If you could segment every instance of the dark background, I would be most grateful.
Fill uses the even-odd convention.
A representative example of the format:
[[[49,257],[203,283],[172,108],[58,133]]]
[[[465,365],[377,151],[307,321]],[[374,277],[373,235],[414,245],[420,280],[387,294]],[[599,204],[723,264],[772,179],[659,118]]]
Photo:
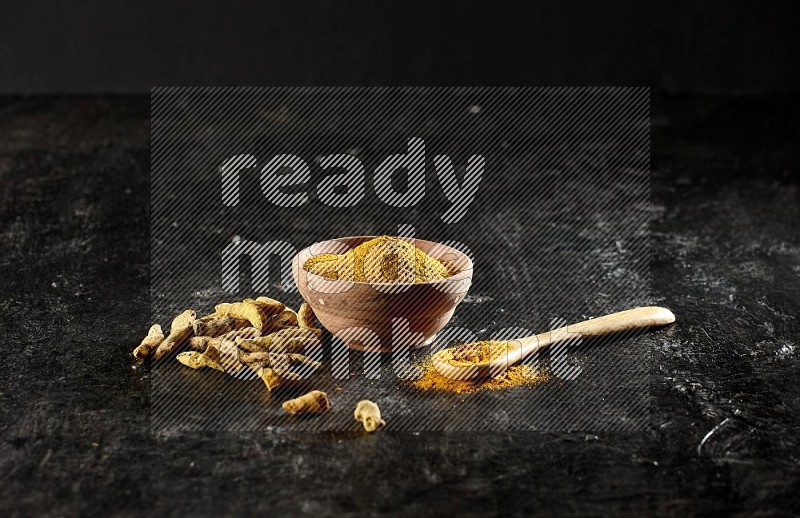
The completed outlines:
[[[0,6],[0,93],[146,93],[154,86],[436,85],[513,86],[579,85],[650,86],[658,93],[745,93],[792,92],[800,90],[797,2],[679,0],[659,3],[634,0],[591,2],[549,0],[544,2],[378,2],[286,1],[240,2],[205,0],[118,2],[103,0],[66,0],[58,1],[4,0]]]

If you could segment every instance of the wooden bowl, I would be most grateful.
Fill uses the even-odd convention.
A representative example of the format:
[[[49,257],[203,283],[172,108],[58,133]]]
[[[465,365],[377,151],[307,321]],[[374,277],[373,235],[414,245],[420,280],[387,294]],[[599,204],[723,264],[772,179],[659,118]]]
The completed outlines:
[[[401,238],[430,255],[443,261],[451,272],[456,272],[450,277],[440,281],[401,284],[360,282],[332,280],[306,271],[302,267],[308,259],[319,254],[334,253],[341,254],[377,236],[354,236],[319,242],[299,252],[293,259],[293,275],[300,294],[311,307],[321,324],[349,347],[356,350],[389,352],[419,348],[432,342],[436,335],[449,321],[458,305],[466,295],[471,284],[473,264],[469,257],[454,248],[434,242],[409,238]]]

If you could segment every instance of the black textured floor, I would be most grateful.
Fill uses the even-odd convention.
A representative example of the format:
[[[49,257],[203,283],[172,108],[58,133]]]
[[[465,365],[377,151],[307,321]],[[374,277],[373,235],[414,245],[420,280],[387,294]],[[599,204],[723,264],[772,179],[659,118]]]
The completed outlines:
[[[800,325],[800,100],[789,98],[749,99],[663,99],[654,101],[652,124],[652,278],[655,301],[673,309],[680,320],[657,339],[651,389],[652,426],[648,432],[622,435],[590,433],[390,433],[190,434],[156,438],[151,435],[147,368],[134,368],[129,353],[149,323],[149,107],[147,98],[0,99],[0,273],[0,320],[3,360],[0,364],[0,513],[10,515],[279,513],[334,514],[395,512],[401,514],[533,514],[707,514],[711,512],[781,514],[800,513],[800,358],[797,350]]]

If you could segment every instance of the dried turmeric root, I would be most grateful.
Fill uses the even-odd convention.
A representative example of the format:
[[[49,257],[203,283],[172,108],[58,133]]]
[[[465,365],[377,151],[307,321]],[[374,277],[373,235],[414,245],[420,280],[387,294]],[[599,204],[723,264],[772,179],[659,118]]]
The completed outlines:
[[[152,355],[157,359],[169,354],[186,344],[192,352],[188,354],[179,354],[178,361],[193,368],[207,366],[233,374],[238,373],[247,366],[256,371],[270,369],[265,375],[274,374],[284,380],[300,380],[304,377],[294,371],[296,367],[308,373],[320,367],[320,363],[305,356],[308,351],[318,351],[321,347],[317,330],[299,327],[299,314],[278,301],[265,296],[239,302],[217,304],[214,313],[198,318],[194,311],[186,310],[173,320],[169,335],[165,338],[159,325],[152,326],[147,336],[133,353],[136,358],[142,359]],[[304,323],[313,322],[313,314],[308,307],[303,313]],[[278,382],[270,381],[267,388],[274,387]]]
[[[250,340],[259,335],[260,333],[257,329],[250,327],[230,331],[220,336],[194,336],[188,339],[188,344],[189,348],[196,351],[203,352],[211,345],[218,349],[222,348],[222,344],[226,342],[235,343],[237,339]]]
[[[285,305],[276,300],[265,297],[260,297],[256,299],[245,299],[244,301],[235,303],[223,303],[215,306],[215,314],[220,317],[224,317],[247,320],[255,328],[262,331],[268,324],[271,317],[280,313],[285,309]]]
[[[384,425],[386,424],[381,418],[380,409],[376,404],[368,400],[363,400],[358,403],[354,413],[355,420],[362,422],[364,429],[368,432],[373,432]]]
[[[196,351],[186,351],[188,352],[183,352],[177,355],[176,358],[179,362],[193,369],[199,369],[203,367],[209,367],[224,372],[225,369],[217,362],[213,360],[204,354]]]
[[[230,374],[238,374],[245,366],[239,361],[238,354],[238,348],[231,341],[220,341],[218,342],[210,342],[203,355],[212,361],[221,366],[224,371]]]
[[[255,338],[261,335],[261,332],[257,329],[253,327],[246,327],[238,329],[229,332],[220,337],[224,340],[234,342],[239,338],[244,339],[250,339]]]
[[[269,352],[257,351],[259,352],[244,352],[241,348],[238,351],[238,358],[240,362],[256,370],[260,368],[266,368],[271,366],[272,362],[271,356]]]
[[[279,339],[278,332],[274,332],[269,334],[251,337],[236,337],[234,340],[237,346],[246,352],[263,352],[268,353],[272,348],[272,343]]]
[[[243,327],[241,323],[249,324],[247,321],[234,319],[235,318],[222,317],[215,314],[211,314],[195,321],[193,325],[193,331],[195,336],[205,336],[214,337],[222,335],[230,331]]]
[[[304,395],[294,399],[286,401],[282,404],[282,408],[289,413],[293,415],[297,414],[318,413],[328,411],[330,406],[326,393],[318,390],[314,390]]]
[[[319,369],[322,365],[321,362],[314,360],[302,354],[296,353],[287,353],[283,354],[279,353],[277,354],[273,354],[273,365],[279,366],[284,364],[290,366],[303,366],[315,370]]]
[[[257,369],[257,374],[263,381],[270,392],[276,388],[283,386],[287,384],[291,384],[303,380],[300,376],[291,372],[284,372],[280,373],[274,369],[268,367],[264,368]]]
[[[319,337],[309,329],[297,328],[291,328],[274,333],[272,341],[270,344],[270,350],[279,353],[299,353],[303,354],[314,348],[318,348],[320,345]]]
[[[200,352],[204,352],[210,345],[214,344],[218,345],[221,344],[222,339],[221,337],[199,336],[190,337],[187,343],[189,348],[195,351]]]
[[[234,340],[237,346],[242,350],[249,353],[263,352],[265,353],[269,352],[269,346],[272,340],[272,335],[253,338],[245,338],[239,337]]]
[[[276,315],[270,323],[272,328],[277,330],[281,329],[286,328],[297,326],[298,322],[298,316],[296,312],[289,308],[285,308],[283,311]]]
[[[283,310],[265,320],[264,324],[260,331],[263,335],[290,328],[297,328],[298,321],[298,317],[296,312],[289,308],[284,308]]]
[[[159,345],[154,354],[154,358],[158,359],[170,353],[185,342],[193,334],[193,326],[196,319],[196,313],[192,310],[186,310],[173,320],[170,331],[170,335]]]
[[[141,343],[133,352],[133,356],[138,359],[146,359],[164,340],[164,335],[160,325],[154,323],[149,330],[147,336],[143,339]]]
[[[321,367],[321,363],[305,356],[301,354],[294,353],[284,354],[264,352],[244,352],[239,349],[238,356],[238,360],[257,372],[260,369],[271,369],[278,375],[292,381],[300,381]]]
[[[308,329],[313,332],[319,337],[323,331],[319,327],[315,326],[315,316],[312,309],[308,304],[304,302],[297,312],[297,325],[301,328]]]
[[[267,335],[254,338],[239,338],[235,340],[238,346],[248,352],[302,353],[311,348],[319,346],[319,338],[311,331],[306,329],[294,328],[288,328]]]

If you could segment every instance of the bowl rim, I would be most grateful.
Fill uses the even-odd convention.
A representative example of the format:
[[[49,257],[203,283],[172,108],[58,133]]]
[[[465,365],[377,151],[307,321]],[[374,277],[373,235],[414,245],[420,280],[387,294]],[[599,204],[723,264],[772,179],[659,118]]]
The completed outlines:
[[[318,282],[320,281],[330,283],[351,283],[355,285],[374,286],[393,286],[397,287],[422,286],[460,282],[464,280],[471,280],[474,267],[474,262],[464,253],[447,244],[408,236],[390,236],[386,234],[368,235],[345,236],[319,241],[305,247],[296,253],[292,261],[293,267],[293,271],[299,275],[300,270],[304,271],[306,275]],[[406,283],[351,281],[344,281],[336,279],[331,279],[308,271],[303,269],[300,263],[300,257],[311,248],[321,244],[352,239],[362,239],[366,241],[372,239],[384,236],[394,237],[408,241],[410,240],[421,241],[448,248],[466,261],[468,267],[461,270],[454,275],[446,278],[433,281]],[[296,277],[295,282],[299,284]]]

